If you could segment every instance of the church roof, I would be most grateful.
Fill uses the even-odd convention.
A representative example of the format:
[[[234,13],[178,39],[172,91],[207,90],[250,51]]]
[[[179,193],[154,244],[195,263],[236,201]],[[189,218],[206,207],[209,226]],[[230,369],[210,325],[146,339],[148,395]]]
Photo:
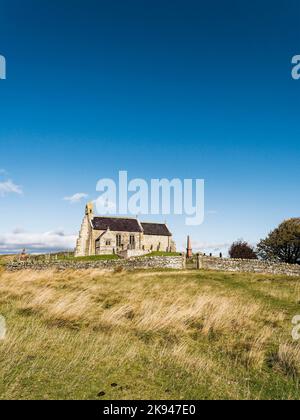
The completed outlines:
[[[166,224],[152,223],[146,223],[142,222],[141,224],[145,235],[151,235],[168,236],[172,236]]]
[[[99,230],[106,231],[108,228],[112,231],[126,232],[130,232],[137,233],[142,232],[146,235],[173,236],[172,235],[166,225],[166,224],[153,223],[143,222],[139,223],[137,219],[130,218],[112,217],[94,217],[92,220],[92,226],[94,230]]]
[[[92,225],[94,230],[105,230],[109,229],[112,231],[137,232],[142,232],[141,226],[140,225],[137,220],[138,219],[125,218],[103,217],[94,217],[92,221]]]

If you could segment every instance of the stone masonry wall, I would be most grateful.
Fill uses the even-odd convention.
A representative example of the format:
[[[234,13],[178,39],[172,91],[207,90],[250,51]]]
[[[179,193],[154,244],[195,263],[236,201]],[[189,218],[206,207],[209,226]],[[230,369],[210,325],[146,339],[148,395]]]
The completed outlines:
[[[125,249],[127,248],[130,242],[130,237],[132,234],[135,238],[136,249],[140,249],[141,241],[141,233],[136,232],[134,233],[130,232],[116,231],[110,231],[111,241],[111,247],[108,248],[104,247],[105,242],[102,241],[101,246],[102,244],[102,254],[112,254],[114,248],[117,249],[116,240],[116,235],[121,235],[121,241]],[[98,239],[101,234],[105,233],[105,231],[96,230],[92,230],[91,237],[91,255],[96,255],[95,244],[96,240]]]
[[[153,257],[140,257],[127,260],[120,259],[110,260],[86,261],[67,260],[44,262],[37,261],[33,262],[28,261],[24,262],[14,262],[10,263],[5,267],[9,271],[17,271],[25,269],[29,269],[37,271],[51,269],[64,270],[75,269],[73,270],[86,269],[103,269],[114,270],[120,268],[128,270],[143,269],[181,269],[185,268],[185,257],[181,256],[166,256],[162,257],[157,256]]]
[[[185,256],[155,256],[153,257],[142,257],[132,258],[127,260],[123,259],[88,261],[72,260],[42,261],[36,261],[12,262],[6,265],[7,271],[17,271],[25,269],[40,270],[55,269],[59,270],[101,269],[105,269],[113,271],[118,268],[122,268],[126,270],[145,269],[186,269]],[[300,265],[281,264],[257,260],[249,260],[229,259],[203,256],[199,256],[199,269],[220,271],[227,272],[237,272],[265,274],[293,276],[300,276]]]
[[[171,242],[171,237],[165,236],[151,235],[147,235],[143,234],[142,237],[142,246],[144,246],[145,250],[151,251],[151,250],[155,251],[159,250],[165,252],[170,249],[171,245],[170,240]]]
[[[293,265],[289,264],[268,262],[269,261],[253,260],[227,259],[214,257],[210,257],[200,256],[199,259],[200,266],[198,267],[201,269],[221,271],[236,272],[245,272],[265,274],[281,275],[294,276],[300,276],[300,265]]]

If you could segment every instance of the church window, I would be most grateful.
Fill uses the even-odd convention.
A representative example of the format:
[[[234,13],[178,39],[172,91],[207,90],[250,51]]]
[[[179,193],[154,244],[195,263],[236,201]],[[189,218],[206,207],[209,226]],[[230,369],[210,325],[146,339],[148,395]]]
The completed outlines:
[[[121,247],[122,243],[122,239],[120,234],[119,233],[116,237],[116,243],[117,247]]]

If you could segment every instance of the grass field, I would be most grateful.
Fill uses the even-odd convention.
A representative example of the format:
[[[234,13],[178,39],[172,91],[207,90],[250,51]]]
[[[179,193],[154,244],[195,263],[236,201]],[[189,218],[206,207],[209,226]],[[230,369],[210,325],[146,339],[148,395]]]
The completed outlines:
[[[193,271],[158,271],[109,273],[96,271],[68,272],[25,272],[8,273],[3,270],[0,274],[0,313],[7,319],[7,336],[0,344],[0,399],[260,399],[299,399],[300,343],[292,341],[291,335],[293,315],[300,314],[300,280],[292,278]]]
[[[13,255],[0,255],[0,268],[6,264],[14,259],[16,257]]]
[[[73,257],[75,256],[64,258],[65,257],[58,258],[59,260],[78,261],[78,262],[83,261],[93,261],[106,260],[119,259],[119,257],[118,256],[114,254],[109,254],[111,255],[100,255],[81,257]]]
[[[146,256],[179,256],[183,254],[176,252],[167,252],[159,251],[155,251],[145,255]]]

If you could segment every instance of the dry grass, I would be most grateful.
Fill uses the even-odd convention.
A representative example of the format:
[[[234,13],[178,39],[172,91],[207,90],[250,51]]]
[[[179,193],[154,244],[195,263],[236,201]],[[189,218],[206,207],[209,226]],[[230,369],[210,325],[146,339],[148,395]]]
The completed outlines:
[[[284,288],[280,282],[277,288],[270,279],[259,276],[251,277],[251,294],[247,289],[247,277],[239,274],[226,276],[221,273],[198,273],[194,271],[113,273],[89,270],[76,272],[28,271],[14,273],[2,272],[0,276],[0,295],[1,313],[6,316],[9,325],[7,338],[0,346],[0,372],[4,379],[0,391],[3,398],[95,398],[103,386],[108,398],[265,398],[295,398],[298,392],[299,348],[289,341],[289,315],[284,305],[280,306],[277,300],[290,298],[290,289],[299,291],[299,285],[289,279]],[[118,389],[110,390],[109,381],[121,383]],[[273,288],[268,299],[266,284]]]
[[[276,369],[286,375],[291,377],[297,381],[299,380],[300,368],[300,345],[293,343],[294,344],[289,343],[281,343],[277,352],[273,356],[270,360],[270,362],[273,368]]]
[[[148,274],[138,278],[145,280],[138,284],[120,284],[116,288],[119,276],[104,272],[100,273],[101,282],[88,283],[100,276],[99,272],[91,271],[84,273],[84,281],[82,281],[82,272],[70,274],[50,272],[20,272],[16,274],[2,274],[1,295],[7,298],[18,298],[17,307],[23,313],[37,313],[48,322],[54,321],[63,323],[83,323],[93,328],[99,328],[104,327],[113,329],[117,327],[144,332],[184,332],[195,326],[205,334],[212,332],[222,333],[238,331],[243,328],[247,329],[252,325],[256,315],[262,310],[261,306],[253,301],[244,300],[237,296],[225,296],[212,294],[192,292],[196,285],[192,283],[182,283],[176,286],[176,290],[171,290],[169,281],[165,283],[165,290],[155,285],[150,291],[149,286],[144,284]],[[129,281],[135,282],[131,275],[127,275]],[[71,278],[65,283],[66,276]]]

